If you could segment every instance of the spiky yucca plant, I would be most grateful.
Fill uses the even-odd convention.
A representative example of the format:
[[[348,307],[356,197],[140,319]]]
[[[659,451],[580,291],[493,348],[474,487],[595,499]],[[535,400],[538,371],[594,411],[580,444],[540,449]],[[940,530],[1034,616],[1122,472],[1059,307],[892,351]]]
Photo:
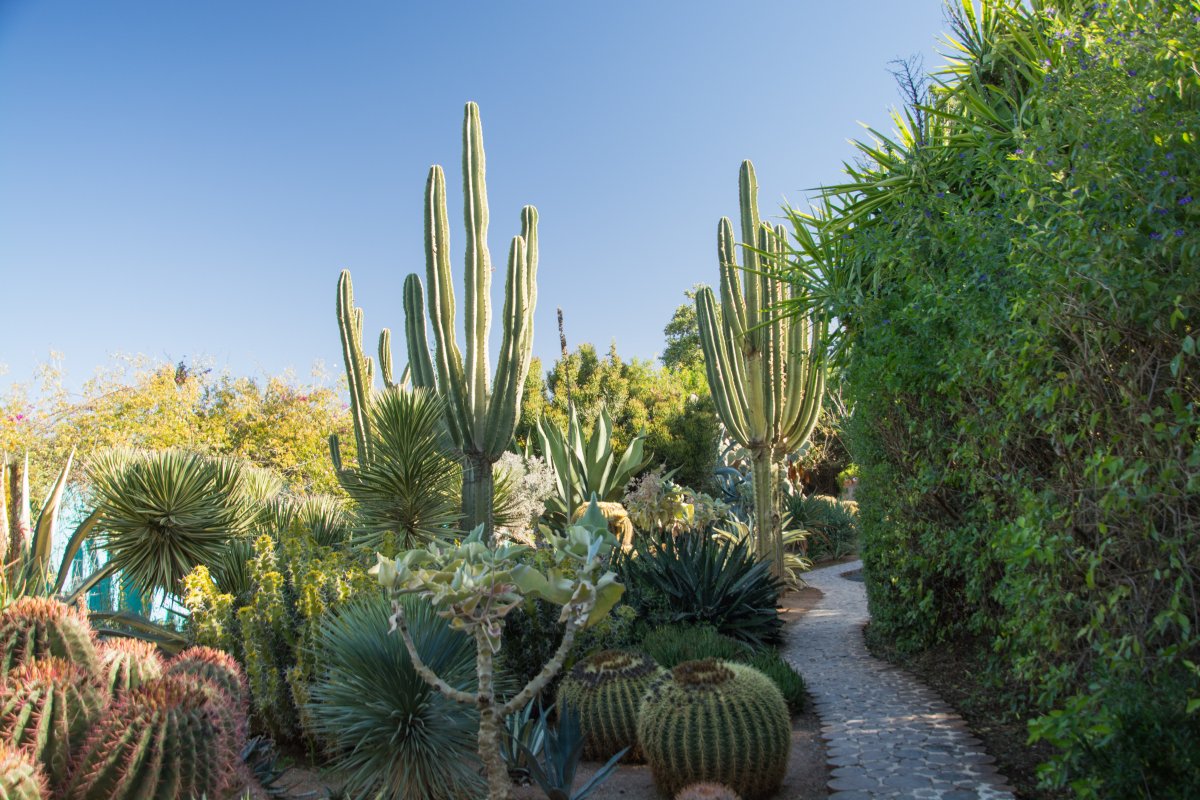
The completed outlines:
[[[49,793],[47,782],[39,764],[29,754],[27,750],[12,747],[0,742],[0,800],[47,800]]]
[[[118,638],[104,642],[99,649],[100,659],[99,676],[110,697],[120,697],[147,682],[161,676],[163,672],[163,664],[157,648],[149,642],[124,638]]]
[[[0,674],[35,659],[53,656],[66,659],[89,673],[95,670],[97,659],[92,630],[84,614],[80,610],[48,598],[22,597],[0,612]]]
[[[25,747],[39,760],[53,785],[59,785],[65,779],[74,748],[81,743],[89,728],[102,713],[108,697],[90,673],[62,658],[45,658],[31,661],[10,671],[0,686],[0,740],[16,747]]]

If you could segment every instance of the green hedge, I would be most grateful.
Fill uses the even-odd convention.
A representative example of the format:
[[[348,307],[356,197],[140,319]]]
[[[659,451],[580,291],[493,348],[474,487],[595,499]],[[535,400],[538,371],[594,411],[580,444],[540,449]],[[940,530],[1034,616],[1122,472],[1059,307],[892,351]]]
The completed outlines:
[[[978,17],[965,16],[966,0],[950,9],[963,56],[925,109],[909,110],[910,136],[868,150],[872,164],[851,169],[852,186],[831,209],[833,222],[796,221],[818,232],[826,257],[821,294],[842,324],[838,353],[853,404],[850,453],[861,469],[860,517],[874,631],[911,650],[949,640],[994,642],[994,665],[1028,692],[1013,700],[1032,715],[1031,733],[1056,745],[1060,755],[1044,767],[1045,780],[1089,797],[1200,797],[1200,637],[1197,633],[1200,562],[1200,371],[1195,329],[1200,307],[1200,205],[1192,200],[1200,191],[1200,4],[1183,2],[1059,3],[1057,10],[986,0]]]

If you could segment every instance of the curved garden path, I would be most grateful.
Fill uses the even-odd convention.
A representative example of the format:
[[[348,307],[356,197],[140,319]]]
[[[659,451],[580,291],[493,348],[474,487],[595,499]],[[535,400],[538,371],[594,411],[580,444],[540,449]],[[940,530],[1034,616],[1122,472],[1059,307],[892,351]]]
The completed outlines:
[[[821,721],[831,769],[830,796],[836,800],[865,800],[869,798],[937,798],[941,800],[1013,800],[1013,792],[961,718],[945,703],[908,673],[871,656],[864,646],[862,628],[869,618],[864,584],[840,576],[861,568],[861,560],[813,570],[804,576],[807,583],[823,592],[823,598],[789,627],[785,654],[805,679]]]

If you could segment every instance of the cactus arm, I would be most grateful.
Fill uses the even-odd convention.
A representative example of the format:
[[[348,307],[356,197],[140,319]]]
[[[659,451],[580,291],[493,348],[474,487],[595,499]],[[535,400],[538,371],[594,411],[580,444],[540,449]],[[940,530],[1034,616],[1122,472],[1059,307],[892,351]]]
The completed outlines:
[[[734,238],[732,224],[728,218],[722,218],[718,227],[718,253],[720,273],[721,318],[729,328],[735,341],[739,341],[746,332],[747,324],[745,306],[740,283],[741,275],[736,260],[736,246]]]
[[[463,158],[462,162],[465,232],[465,311],[466,349],[465,376],[466,400],[471,441],[480,445],[484,442],[489,390],[488,332],[490,324],[491,264],[487,244],[488,208],[486,192],[486,165],[478,106],[473,102],[467,104],[463,127]]]
[[[503,316],[503,335],[491,400],[487,415],[484,443],[484,451],[490,454],[503,452],[515,429],[519,410],[513,402],[515,383],[519,378],[523,383],[521,356],[519,349],[526,325],[525,312],[527,282],[522,274],[526,264],[525,241],[519,236],[513,238],[509,256]]]
[[[396,384],[394,380],[393,367],[393,362],[391,350],[391,331],[387,328],[383,328],[380,334],[378,347],[379,357],[380,373],[385,387],[390,388],[394,388]]]
[[[705,355],[706,374],[719,415],[734,438],[743,443],[749,440],[749,429],[744,411],[747,405],[743,382],[736,362],[741,353],[733,354],[728,346],[731,333],[720,328],[721,323],[716,316],[715,302],[711,289],[705,287],[698,292],[696,297],[697,317],[702,349]]]
[[[431,358],[427,334],[427,323],[424,306],[423,288],[419,275],[411,274],[405,279],[403,295],[404,299],[406,344],[409,356],[409,363],[405,370],[411,372],[412,381],[415,388],[424,388],[436,390],[436,375]]]
[[[753,248],[758,240],[758,234],[760,223],[757,205],[757,196],[758,188],[755,174],[752,164],[748,161],[743,161],[739,174],[740,217],[743,242],[751,246],[743,248],[746,290],[745,292],[746,322],[748,330],[752,331],[763,321],[762,312],[765,305],[761,292],[762,284],[759,274],[760,270],[759,255]]]
[[[329,448],[331,460],[335,473],[341,472],[343,468],[343,464],[340,451],[340,441],[337,434],[330,434],[327,440]]]
[[[361,347],[362,311],[354,307],[352,282],[349,270],[343,270],[339,276],[337,300],[337,316],[348,383],[351,416],[355,433],[358,457],[361,464],[370,459],[369,442],[369,424],[366,411],[367,400],[370,386],[367,382],[368,374]]]
[[[462,358],[454,333],[455,305],[452,284],[444,173],[438,165],[430,169],[426,193],[426,229],[425,234],[427,279],[429,284],[427,306],[436,344],[435,354],[438,388],[448,404],[447,417],[455,440],[464,452],[472,448],[469,407]]]

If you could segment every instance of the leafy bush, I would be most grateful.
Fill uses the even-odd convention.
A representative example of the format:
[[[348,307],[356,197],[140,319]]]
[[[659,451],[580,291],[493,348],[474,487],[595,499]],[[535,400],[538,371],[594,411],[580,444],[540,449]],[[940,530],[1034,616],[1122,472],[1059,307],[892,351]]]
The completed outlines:
[[[1030,730],[1062,750],[1043,772],[1047,781],[1087,797],[1186,796],[1178,781],[1200,744],[1193,720],[1200,691],[1200,633],[1197,629],[1200,519],[1200,351],[1196,342],[1200,205],[1192,201],[1200,176],[1200,81],[1195,3],[1137,2],[1034,4],[989,0],[980,8],[959,0],[951,23],[961,47],[937,91],[907,111],[899,137],[863,146],[868,162],[851,170],[851,187],[825,208],[826,219],[794,215],[806,275],[820,274],[828,312],[841,321],[839,350],[853,402],[850,449],[863,474],[859,495],[873,627],[905,649],[947,640],[995,642],[994,662],[1022,691],[1020,712],[1037,717]],[[1168,738],[1143,721],[1176,720]]]
[[[782,585],[771,575],[768,562],[757,562],[746,544],[717,540],[703,534],[685,534],[655,542],[643,540],[635,544],[634,553],[621,563],[622,578],[627,588],[626,602],[637,610],[640,618],[648,625],[688,622],[711,623],[720,633],[755,646],[779,642],[782,623],[775,608]]]
[[[757,669],[771,679],[780,690],[788,706],[790,712],[794,714],[802,712],[806,706],[808,697],[806,685],[802,676],[781,656],[777,650],[768,648],[761,650],[746,658],[741,659],[745,663]]]
[[[333,766],[344,771],[352,794],[390,800],[417,797],[436,799],[481,797],[484,791],[474,756],[478,715],[474,710],[446,698],[417,675],[401,637],[389,634],[392,605],[382,592],[352,602],[324,619],[316,643],[326,670],[312,685],[308,709],[317,738],[333,755]],[[452,630],[425,601],[410,597],[403,599],[409,628],[423,661],[456,688],[471,691],[475,685],[475,641],[465,633]]]
[[[665,668],[670,669],[684,662],[711,658],[740,661],[746,660],[753,652],[751,648],[742,642],[720,634],[711,625],[664,625],[649,631],[640,643],[640,649]]]
[[[788,512],[791,516],[791,526],[806,530],[808,534],[805,540],[805,553],[811,561],[816,562],[841,558],[857,551],[859,538],[857,503],[841,501],[834,497],[825,495],[815,495],[805,496],[797,494],[788,498]]]

